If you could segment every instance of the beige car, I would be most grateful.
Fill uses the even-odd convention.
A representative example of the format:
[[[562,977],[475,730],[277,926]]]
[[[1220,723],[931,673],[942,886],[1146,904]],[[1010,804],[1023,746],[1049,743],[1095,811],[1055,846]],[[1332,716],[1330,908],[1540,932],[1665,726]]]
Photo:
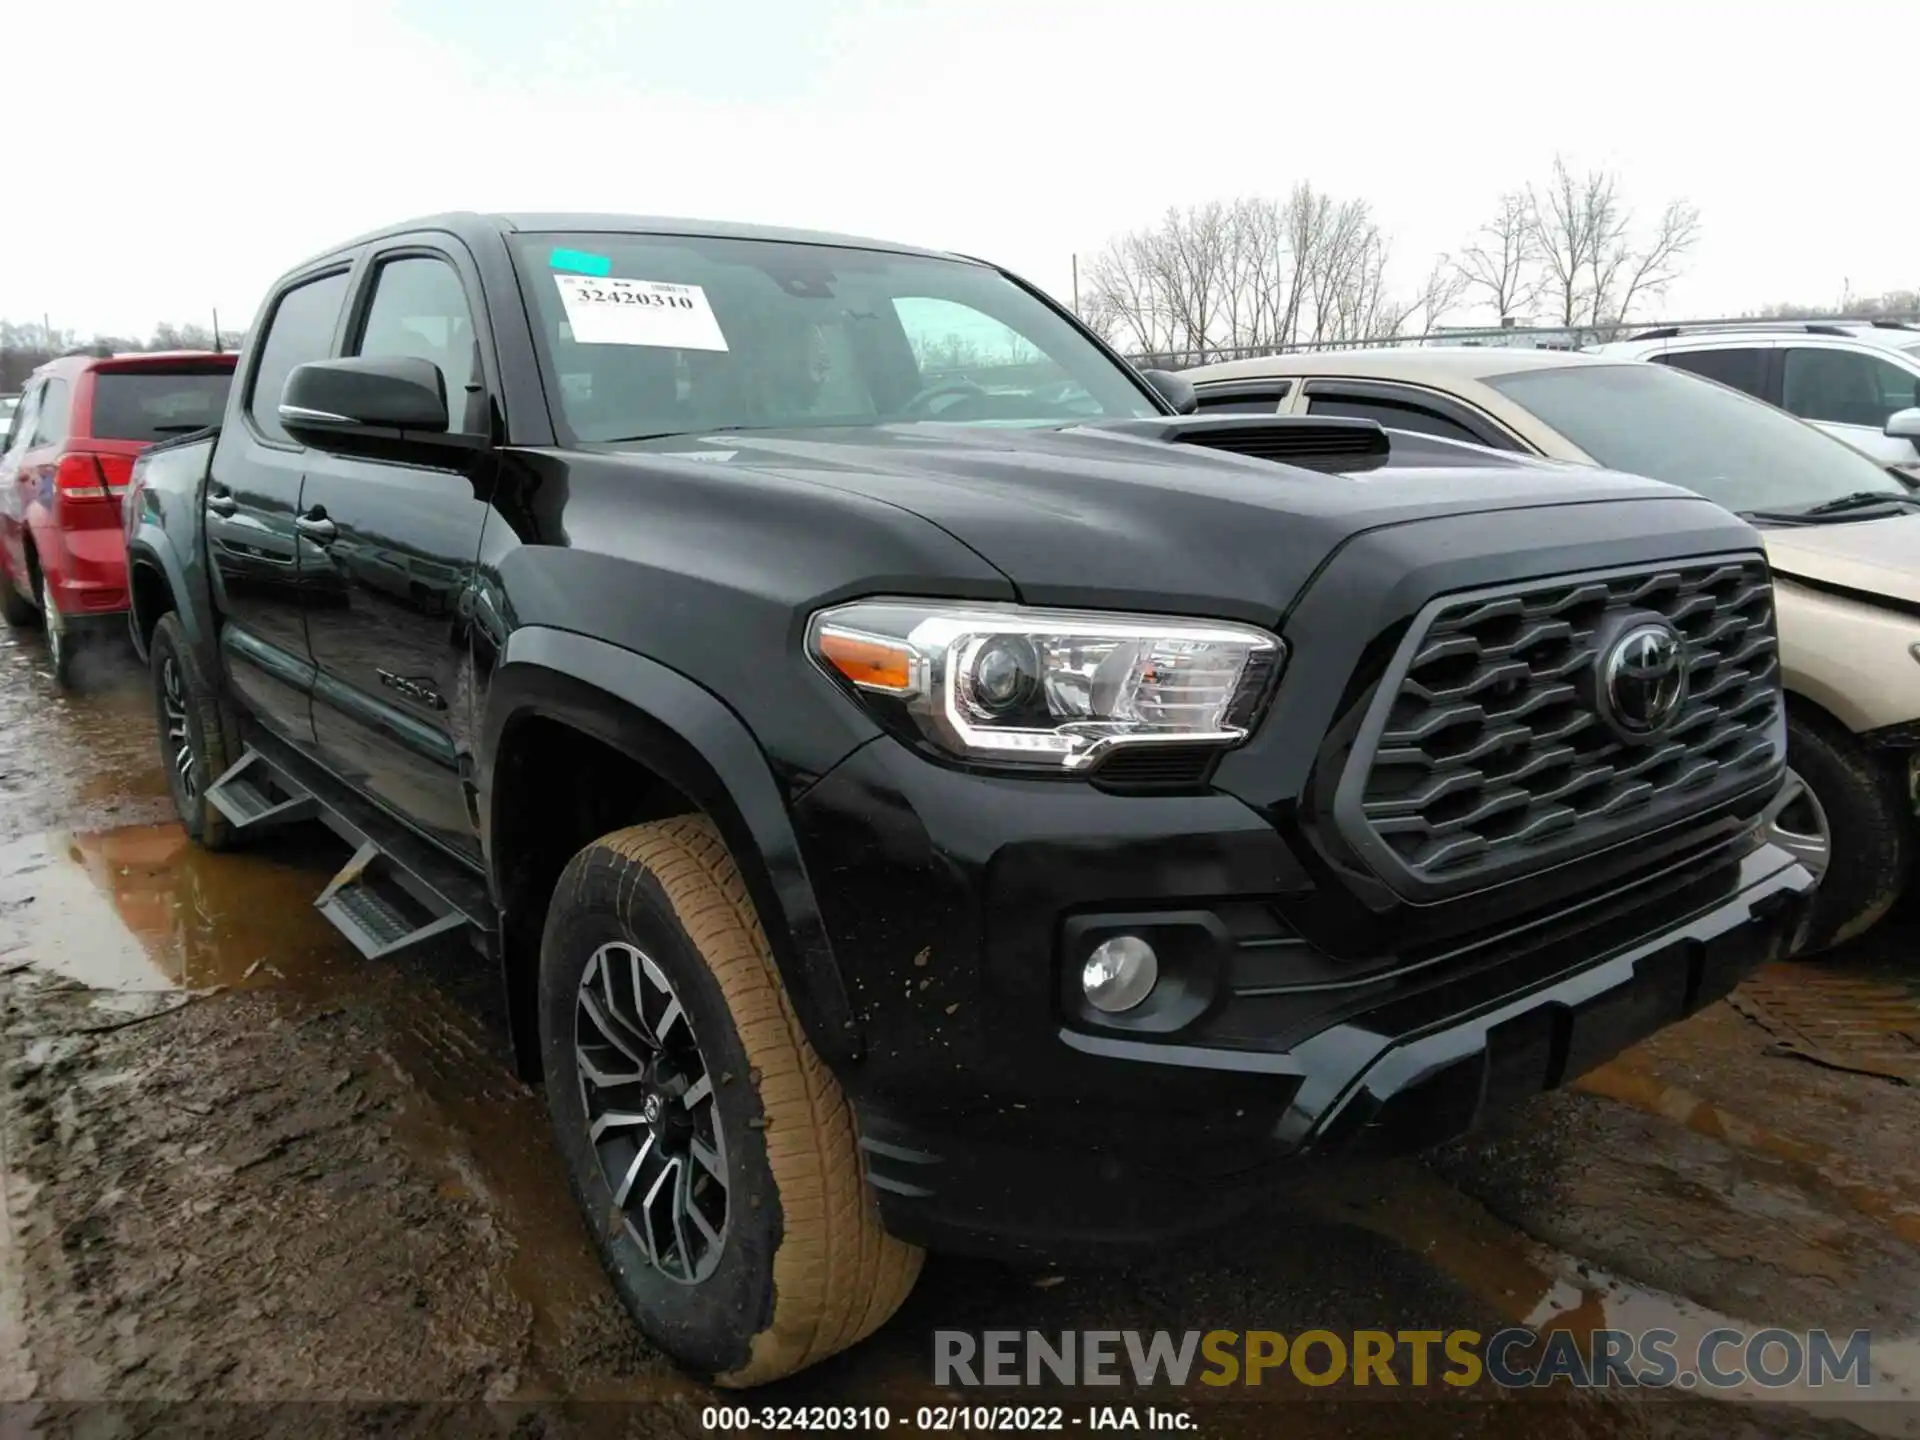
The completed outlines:
[[[1790,762],[1799,780],[1777,821],[1823,880],[1804,948],[1820,950],[1865,932],[1895,903],[1911,875],[1920,810],[1920,496],[1902,479],[1812,426],[1727,387],[1665,366],[1585,354],[1492,348],[1407,347],[1288,355],[1215,364],[1181,372],[1194,385],[1201,413],[1246,412],[1364,417],[1386,426],[1578,465],[1598,465],[1685,486],[1739,513],[1761,529],[1774,570],[1789,722]]]

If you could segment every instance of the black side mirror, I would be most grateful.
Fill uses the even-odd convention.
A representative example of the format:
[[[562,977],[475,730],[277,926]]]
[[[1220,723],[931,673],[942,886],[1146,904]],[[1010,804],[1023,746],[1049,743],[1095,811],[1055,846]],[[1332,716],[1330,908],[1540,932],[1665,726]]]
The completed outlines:
[[[1193,415],[1198,409],[1197,395],[1192,383],[1177,373],[1159,369],[1149,369],[1142,372],[1142,376],[1157,393],[1180,415]]]
[[[445,380],[437,364],[415,357],[348,357],[299,365],[288,375],[277,411],[282,425],[292,437],[317,449],[425,464],[460,465],[464,456],[486,447],[485,437],[450,432]]]

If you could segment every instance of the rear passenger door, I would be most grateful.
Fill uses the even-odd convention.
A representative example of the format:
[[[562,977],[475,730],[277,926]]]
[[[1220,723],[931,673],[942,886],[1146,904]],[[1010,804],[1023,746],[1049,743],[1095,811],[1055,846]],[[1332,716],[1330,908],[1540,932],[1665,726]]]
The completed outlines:
[[[277,408],[287,376],[295,366],[332,355],[348,291],[349,265],[344,261],[292,279],[274,298],[259,337],[248,345],[239,420],[226,426],[215,449],[204,500],[209,567],[222,624],[221,659],[227,681],[251,714],[269,729],[309,750],[314,741],[310,707],[313,667],[307,640],[306,611],[332,604],[324,565],[302,564],[302,542],[295,523],[309,452],[280,425]]]
[[[310,462],[297,525],[318,563],[326,565],[338,603],[308,611],[309,634],[315,668],[314,723],[320,756],[333,770],[429,837],[463,854],[478,855],[477,829],[469,803],[470,755],[465,705],[472,688],[466,593],[474,573],[486,511],[464,474],[424,466],[316,452]],[[392,242],[372,256],[360,280],[343,348],[345,355],[427,358],[444,378],[452,429],[491,435],[497,394],[491,338],[471,257],[449,236]]]

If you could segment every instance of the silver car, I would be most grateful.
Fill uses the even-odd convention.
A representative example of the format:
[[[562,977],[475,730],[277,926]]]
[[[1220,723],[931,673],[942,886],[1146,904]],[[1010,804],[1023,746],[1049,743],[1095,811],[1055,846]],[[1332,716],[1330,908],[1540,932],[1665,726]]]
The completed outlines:
[[[1607,357],[1642,359],[1683,369],[1733,387],[1811,422],[1886,466],[1920,481],[1920,328],[1899,323],[1768,322],[1745,325],[1661,327],[1588,352]]]

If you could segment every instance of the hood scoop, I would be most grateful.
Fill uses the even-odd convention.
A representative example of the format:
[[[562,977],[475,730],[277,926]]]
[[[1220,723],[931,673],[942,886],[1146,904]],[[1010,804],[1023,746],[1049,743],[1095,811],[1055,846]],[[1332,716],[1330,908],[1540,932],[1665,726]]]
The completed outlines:
[[[1173,444],[1191,445],[1289,465],[1350,471],[1369,469],[1385,463],[1392,447],[1386,430],[1371,420],[1344,417],[1231,415],[1123,422],[1098,427]]]

